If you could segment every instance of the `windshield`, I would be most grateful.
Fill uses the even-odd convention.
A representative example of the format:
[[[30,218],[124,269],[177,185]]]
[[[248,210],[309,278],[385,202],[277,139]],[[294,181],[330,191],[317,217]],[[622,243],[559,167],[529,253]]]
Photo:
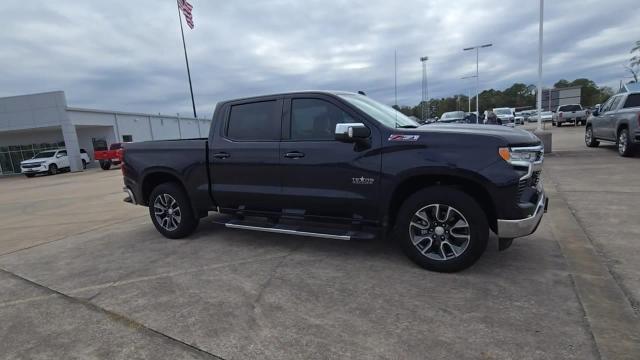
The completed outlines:
[[[340,97],[361,110],[384,125],[391,128],[406,127],[416,127],[420,126],[418,123],[391,107],[380,103],[360,94],[339,94]]]
[[[46,152],[41,152],[37,154],[33,157],[34,159],[45,158],[50,158],[54,156],[55,152],[56,151],[44,151]]]
[[[454,112],[447,112],[442,115],[442,119],[461,119],[465,117],[465,116],[464,112],[460,111],[456,111]]]
[[[494,113],[497,115],[510,115],[512,114],[510,109],[494,109]]]

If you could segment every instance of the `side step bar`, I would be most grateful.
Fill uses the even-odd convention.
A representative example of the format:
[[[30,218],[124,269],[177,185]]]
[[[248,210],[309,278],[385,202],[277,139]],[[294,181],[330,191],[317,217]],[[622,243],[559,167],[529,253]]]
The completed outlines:
[[[375,234],[367,232],[336,228],[322,227],[314,227],[310,225],[304,224],[299,225],[295,224],[271,223],[255,221],[248,221],[235,219],[231,219],[226,221],[213,221],[216,223],[224,226],[228,228],[267,232],[272,233],[312,237],[323,238],[338,240],[370,240],[375,238]]]
[[[347,235],[342,235],[322,233],[314,232],[304,231],[282,228],[282,226],[266,227],[253,226],[249,225],[244,225],[232,223],[226,223],[225,227],[232,228],[267,232],[285,234],[304,236],[324,238],[334,239],[339,240],[351,240],[351,236]]]

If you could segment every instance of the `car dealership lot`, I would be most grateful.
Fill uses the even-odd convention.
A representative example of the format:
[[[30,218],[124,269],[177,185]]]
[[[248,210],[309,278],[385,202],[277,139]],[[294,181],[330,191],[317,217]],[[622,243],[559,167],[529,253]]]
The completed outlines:
[[[471,269],[455,274],[439,274],[418,269],[389,241],[351,242],[230,230],[214,225],[211,218],[202,220],[199,231],[186,240],[165,240],[152,226],[145,208],[123,204],[122,179],[118,169],[32,178],[14,177],[0,179],[0,338],[7,357],[186,358],[431,358],[544,359],[639,358],[640,264],[634,254],[640,253],[640,228],[636,220],[640,203],[640,158],[619,158],[612,145],[589,150],[582,142],[583,127],[565,127],[553,130],[555,154],[547,156],[544,177],[551,200],[550,209],[535,235],[516,240],[511,248],[499,254],[496,239],[491,240],[486,254]]]

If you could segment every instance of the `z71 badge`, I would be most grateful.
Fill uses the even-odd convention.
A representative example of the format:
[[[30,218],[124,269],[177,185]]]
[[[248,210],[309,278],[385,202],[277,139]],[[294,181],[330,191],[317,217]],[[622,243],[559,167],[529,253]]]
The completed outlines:
[[[393,134],[389,136],[388,140],[391,141],[411,142],[417,141],[419,139],[420,135],[413,135],[397,134]]]

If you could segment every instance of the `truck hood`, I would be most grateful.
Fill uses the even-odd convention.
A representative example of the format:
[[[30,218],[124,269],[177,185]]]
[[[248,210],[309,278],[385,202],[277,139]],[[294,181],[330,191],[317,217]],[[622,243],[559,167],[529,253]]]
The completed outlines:
[[[468,124],[427,124],[420,127],[416,130],[428,132],[435,132],[455,134],[465,134],[479,136],[489,136],[501,139],[510,145],[536,145],[540,144],[540,139],[531,132],[519,129],[498,125]]]
[[[21,164],[26,164],[39,163],[43,163],[50,159],[51,158],[40,158],[38,159],[30,159],[22,161]]]

